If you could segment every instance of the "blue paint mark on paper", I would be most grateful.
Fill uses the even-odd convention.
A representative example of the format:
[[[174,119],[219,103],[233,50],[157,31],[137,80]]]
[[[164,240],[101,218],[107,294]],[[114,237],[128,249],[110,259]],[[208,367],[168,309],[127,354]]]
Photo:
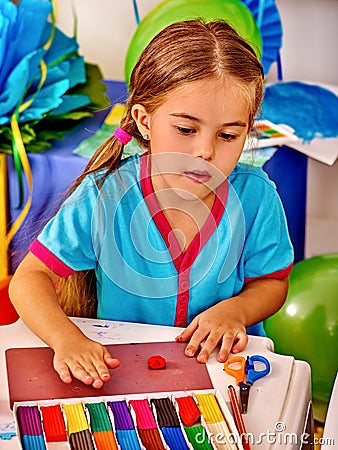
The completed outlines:
[[[305,142],[309,142],[315,138],[334,138],[338,137],[338,97],[331,91],[320,86],[298,82],[282,82],[266,87],[265,94],[262,106],[263,119],[267,119],[277,124],[287,124],[295,130],[295,134]]]
[[[8,440],[15,436],[16,436],[16,430],[15,421],[10,422],[0,423],[0,440]]]
[[[10,440],[11,438],[16,436],[16,433],[14,432],[8,432],[6,433],[0,433],[0,439],[3,440]]]

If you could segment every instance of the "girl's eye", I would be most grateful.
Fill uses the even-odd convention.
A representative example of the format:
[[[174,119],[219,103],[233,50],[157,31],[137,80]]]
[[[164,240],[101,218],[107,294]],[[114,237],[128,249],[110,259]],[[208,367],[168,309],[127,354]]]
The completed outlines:
[[[237,138],[236,137],[236,136],[232,134],[226,133],[221,133],[220,132],[219,137],[222,139],[226,141],[231,141]]]
[[[183,127],[179,127],[180,126],[176,127],[176,128],[180,134],[186,135],[190,135],[195,133],[195,129]]]

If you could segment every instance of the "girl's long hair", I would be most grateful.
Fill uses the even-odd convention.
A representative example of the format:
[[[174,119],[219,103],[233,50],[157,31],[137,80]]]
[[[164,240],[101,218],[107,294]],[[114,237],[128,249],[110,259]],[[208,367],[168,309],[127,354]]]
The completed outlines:
[[[142,53],[132,72],[129,87],[129,97],[126,103],[125,114],[119,126],[135,138],[141,148],[148,149],[150,145],[141,135],[131,114],[132,107],[137,104],[142,104],[150,115],[165,101],[166,96],[175,89],[191,82],[222,77],[238,86],[241,93],[247,98],[250,128],[262,102],[264,73],[261,65],[252,47],[238,35],[236,31],[222,20],[207,23],[202,20],[189,20],[172,24],[160,32],[147,46]],[[58,292],[59,300],[65,312],[69,315],[95,318],[97,306],[94,271],[78,272],[66,279],[61,280]],[[101,188],[106,178],[119,167],[124,146],[112,135],[96,151],[84,171],[76,180],[67,195],[71,194],[87,175],[105,169],[105,175],[99,179],[98,183]]]

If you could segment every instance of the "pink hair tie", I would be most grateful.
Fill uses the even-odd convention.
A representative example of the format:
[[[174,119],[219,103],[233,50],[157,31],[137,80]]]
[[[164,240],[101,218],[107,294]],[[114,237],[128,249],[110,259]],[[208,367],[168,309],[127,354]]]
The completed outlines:
[[[121,128],[117,128],[114,133],[114,137],[118,140],[124,145],[128,144],[131,141],[132,137],[131,135],[130,135],[125,131]]]

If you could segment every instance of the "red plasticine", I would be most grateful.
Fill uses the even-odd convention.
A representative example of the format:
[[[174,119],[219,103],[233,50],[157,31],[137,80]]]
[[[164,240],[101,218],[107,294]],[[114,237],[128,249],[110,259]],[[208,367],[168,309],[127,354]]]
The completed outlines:
[[[65,425],[62,413],[59,405],[53,405],[49,406],[41,406],[40,409],[42,413],[45,433],[47,442],[62,442],[67,441],[67,437]]]
[[[155,355],[148,358],[148,367],[153,370],[162,369],[166,367],[166,359],[159,355]]]
[[[190,427],[194,425],[200,418],[201,414],[198,407],[195,402],[192,396],[188,396],[184,397],[176,397],[175,399],[179,407],[179,414],[182,421],[185,426]]]

